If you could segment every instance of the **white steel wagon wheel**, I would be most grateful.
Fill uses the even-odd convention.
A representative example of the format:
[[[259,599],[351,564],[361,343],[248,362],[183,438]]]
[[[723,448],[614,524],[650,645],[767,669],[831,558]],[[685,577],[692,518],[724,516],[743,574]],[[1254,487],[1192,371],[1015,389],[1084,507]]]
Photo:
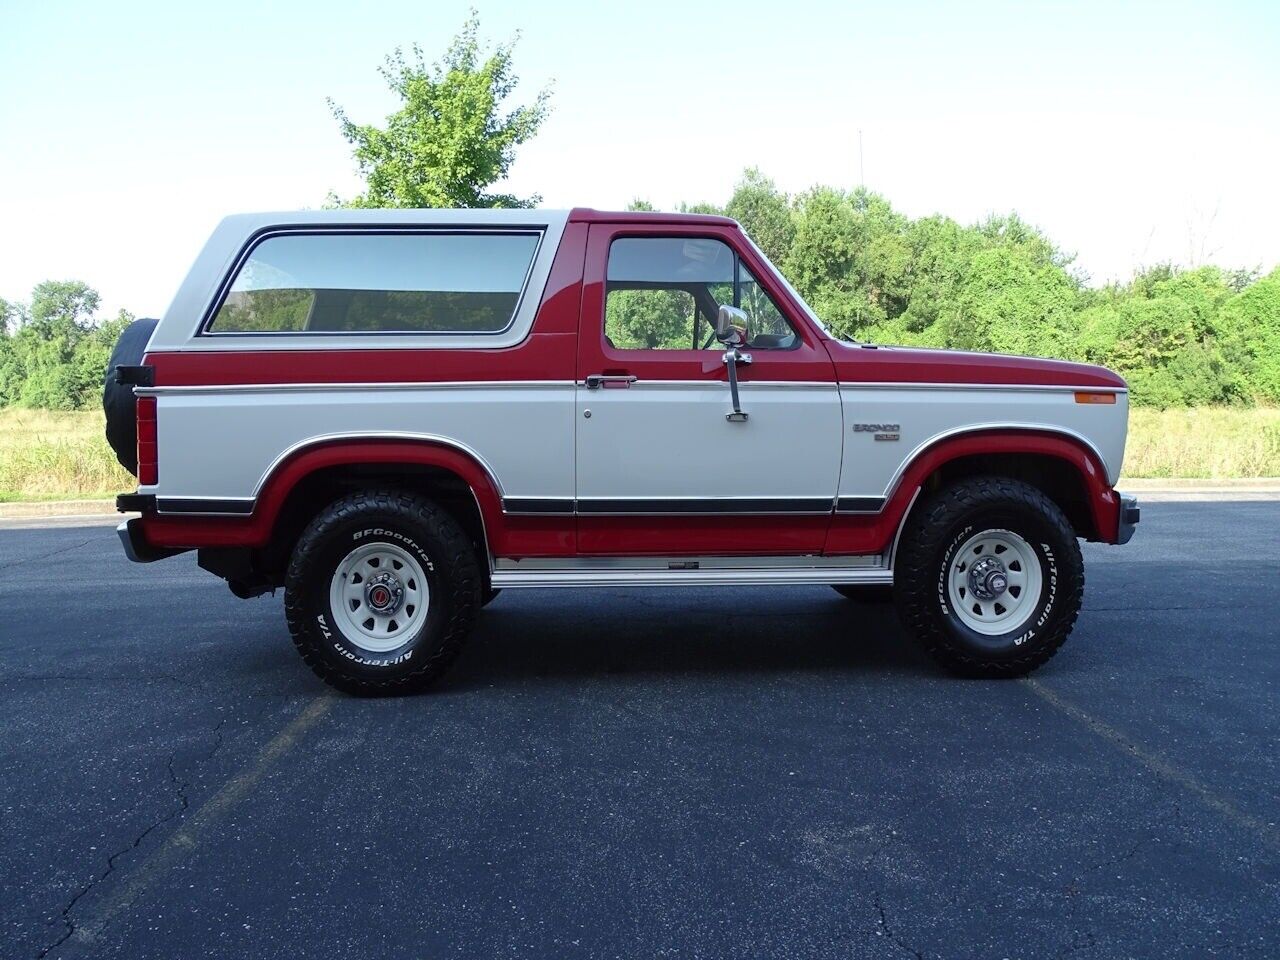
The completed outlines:
[[[372,653],[384,653],[395,649],[410,639],[425,619],[430,600],[429,586],[420,563],[406,550],[394,544],[375,542],[356,547],[339,564],[331,580],[330,606],[337,624],[345,638],[359,648]]]
[[[989,636],[1003,635],[1019,629],[1029,620],[1040,602],[1043,582],[1040,560],[1031,544],[1019,535],[1006,529],[981,531],[965,541],[953,555],[947,575],[949,597],[952,608],[965,626],[978,633]]]

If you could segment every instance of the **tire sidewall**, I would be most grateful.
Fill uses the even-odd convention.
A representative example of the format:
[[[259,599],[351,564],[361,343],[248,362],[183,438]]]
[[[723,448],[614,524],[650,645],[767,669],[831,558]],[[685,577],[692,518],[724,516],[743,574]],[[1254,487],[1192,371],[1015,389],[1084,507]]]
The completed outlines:
[[[976,510],[948,526],[941,540],[943,547],[936,555],[931,586],[930,607],[936,627],[946,634],[950,642],[986,660],[1019,658],[1054,637],[1065,611],[1062,588],[1065,562],[1069,561],[1071,551],[1054,526],[1032,511],[994,505]],[[1040,565],[1041,587],[1040,596],[1030,616],[1015,629],[1001,634],[987,635],[974,630],[964,623],[953,609],[948,589],[948,578],[956,551],[973,536],[988,530],[1006,530],[1018,535],[1029,544]]]
[[[449,618],[450,591],[445,582],[446,574],[432,557],[441,553],[427,529],[402,517],[367,514],[337,522],[323,532],[291,588],[297,591],[303,627],[316,655],[333,669],[347,675],[379,681],[414,672],[438,650]],[[349,553],[359,547],[382,542],[405,550],[417,560],[425,574],[430,598],[425,618],[400,646],[385,652],[368,651],[346,636],[331,607],[330,588],[335,571]]]

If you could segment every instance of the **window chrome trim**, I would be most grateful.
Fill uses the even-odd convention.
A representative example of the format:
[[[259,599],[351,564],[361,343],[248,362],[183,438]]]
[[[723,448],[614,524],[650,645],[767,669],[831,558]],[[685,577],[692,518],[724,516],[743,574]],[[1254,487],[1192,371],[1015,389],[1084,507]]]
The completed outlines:
[[[192,341],[230,339],[235,342],[254,340],[285,342],[304,337],[315,337],[330,341],[357,338],[451,337],[484,338],[498,337],[511,331],[524,305],[532,277],[543,253],[548,227],[544,225],[502,227],[497,226],[411,225],[378,224],[369,226],[336,225],[282,225],[266,227],[248,236],[224,274],[193,336]],[[525,271],[518,296],[507,323],[499,330],[402,330],[390,331],[368,330],[338,331],[217,331],[209,329],[225,301],[236,278],[256,248],[269,239],[281,236],[332,236],[435,235],[502,235],[537,236],[537,242]]]

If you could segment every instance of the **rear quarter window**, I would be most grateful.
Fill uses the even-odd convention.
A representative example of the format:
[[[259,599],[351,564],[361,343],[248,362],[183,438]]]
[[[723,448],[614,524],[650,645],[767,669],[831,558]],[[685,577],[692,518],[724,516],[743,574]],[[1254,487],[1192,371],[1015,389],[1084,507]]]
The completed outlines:
[[[334,232],[277,234],[258,241],[243,260],[205,330],[211,334],[499,333],[511,325],[541,237],[537,232],[440,231],[421,233]]]

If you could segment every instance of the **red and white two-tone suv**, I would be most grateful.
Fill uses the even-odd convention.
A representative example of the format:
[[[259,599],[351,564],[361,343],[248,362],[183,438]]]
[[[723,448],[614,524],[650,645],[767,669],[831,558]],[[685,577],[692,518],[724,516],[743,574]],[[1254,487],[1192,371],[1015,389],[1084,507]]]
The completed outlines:
[[[1064,641],[1080,609],[1084,581],[1078,539],[1124,544],[1138,519],[1136,502],[1115,492],[1127,431],[1127,385],[1106,369],[1066,362],[877,346],[836,340],[734,221],[715,216],[569,211],[323,211],[229,216],[214,232],[161,321],[138,321],[117,345],[105,392],[109,440],[140,483],[117,506],[140,514],[119,527],[128,557],[144,562],[188,550],[243,598],[284,587],[287,626],[304,658],[325,681],[356,694],[416,690],[446,670],[486,602],[502,588],[826,584],[853,598],[892,591],[907,629],[946,667],[968,675],[1018,676],[1047,661]]]

